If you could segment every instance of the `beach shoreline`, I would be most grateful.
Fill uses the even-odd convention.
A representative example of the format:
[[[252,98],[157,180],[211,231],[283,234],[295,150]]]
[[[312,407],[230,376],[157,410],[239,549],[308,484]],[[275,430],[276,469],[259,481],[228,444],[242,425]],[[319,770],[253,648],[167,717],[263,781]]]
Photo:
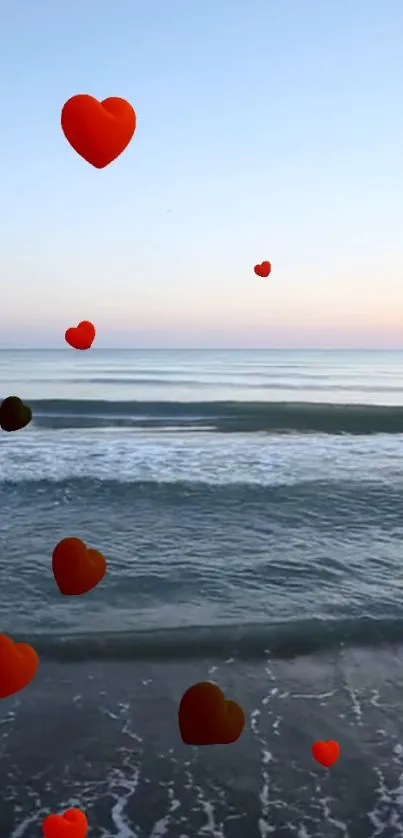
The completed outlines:
[[[41,822],[46,815],[75,805],[87,812],[91,838],[178,838],[208,835],[224,838],[275,836],[344,836],[371,838],[382,825],[384,838],[403,834],[400,800],[403,765],[399,700],[402,686],[401,647],[386,647],[376,650],[355,648],[288,660],[242,661],[233,658],[226,661],[90,661],[60,663],[42,658],[38,674],[29,688],[0,704],[1,743],[0,750],[0,834],[8,838],[41,838]],[[235,745],[191,748],[180,742],[176,711],[182,694],[192,683],[207,679],[216,681],[226,694],[243,704],[247,720],[244,733]],[[311,746],[316,739],[337,739],[341,749],[340,760],[330,769],[322,768],[312,759]]]

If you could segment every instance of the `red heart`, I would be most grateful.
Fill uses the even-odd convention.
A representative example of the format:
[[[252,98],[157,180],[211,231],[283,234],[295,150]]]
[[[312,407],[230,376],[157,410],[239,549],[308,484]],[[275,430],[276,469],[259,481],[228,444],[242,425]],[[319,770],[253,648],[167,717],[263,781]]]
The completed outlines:
[[[316,741],[312,746],[312,754],[315,760],[325,767],[329,767],[336,762],[340,755],[340,747],[337,741],[333,740],[326,741]]]
[[[28,644],[15,642],[6,635],[0,634],[0,699],[8,697],[23,689],[29,684],[36,674],[39,664],[39,657],[33,648]]]
[[[71,808],[62,815],[51,814],[45,818],[42,824],[43,835],[47,838],[86,838],[88,827],[88,822],[84,812],[75,808]]]
[[[32,416],[32,412],[30,408],[22,402],[20,398],[16,396],[9,396],[0,404],[0,426],[4,431],[11,432],[19,430],[25,427],[31,422]]]
[[[192,745],[232,744],[241,736],[245,723],[245,717],[242,707],[234,701],[227,700],[219,687],[211,682],[200,682],[190,687],[183,695],[180,703],[178,715],[179,726],[182,739],[185,744]]]
[[[131,140],[136,128],[136,114],[131,105],[124,99],[117,97],[111,97],[100,102],[92,96],[84,94],[79,94],[69,99],[63,107],[61,117],[61,126],[66,138],[75,151],[94,167],[101,169],[107,166],[123,152]]]
[[[77,327],[68,328],[65,333],[65,341],[71,346],[79,350],[85,350],[90,348],[95,338],[96,330],[93,324],[88,321],[81,321]]]
[[[255,265],[254,270],[255,274],[261,277],[267,278],[269,275],[271,271],[271,265],[269,261],[264,261],[260,264]]]
[[[74,537],[68,537],[59,542],[53,550],[52,561],[52,568],[55,579],[60,591],[64,595],[82,595],[93,589],[103,578],[106,572],[106,562],[104,556],[98,551],[92,548],[88,548],[82,540]]]

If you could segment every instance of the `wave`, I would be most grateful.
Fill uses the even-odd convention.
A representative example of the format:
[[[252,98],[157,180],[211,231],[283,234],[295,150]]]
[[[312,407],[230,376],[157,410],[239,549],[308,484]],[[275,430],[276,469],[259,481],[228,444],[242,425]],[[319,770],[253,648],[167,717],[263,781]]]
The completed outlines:
[[[68,378],[68,385],[100,384],[121,387],[132,386],[177,388],[184,387],[203,390],[217,390],[237,386],[244,390],[278,391],[345,392],[377,394],[381,393],[400,394],[403,398],[403,385],[396,385],[351,383],[346,383],[345,380],[335,383],[329,383],[329,376],[324,376],[301,375],[301,381],[290,381],[281,376],[281,381],[271,381],[267,375],[257,375],[253,373],[254,378],[261,378],[261,381],[250,381],[242,374],[227,379],[219,378],[215,380],[211,376],[206,379],[173,377],[149,377],[118,375],[111,377],[98,376],[94,377],[83,376],[76,378]],[[32,379],[37,384],[50,383],[50,379]],[[324,380],[317,384],[319,378]]]
[[[187,627],[118,633],[105,633],[81,635],[30,635],[29,641],[39,654],[44,657],[62,662],[74,662],[99,659],[108,660],[148,660],[221,659],[233,656],[243,660],[263,659],[269,657],[285,659],[328,652],[345,647],[377,647],[381,645],[393,645],[403,643],[403,619],[375,619],[366,617],[359,619],[329,620],[297,620],[290,623],[268,625],[260,624]],[[25,638],[12,636],[14,640],[25,640]]]
[[[33,426],[53,429],[118,427],[135,428],[178,428],[227,433],[248,432],[285,433],[289,432],[337,434],[346,433],[350,434],[403,433],[403,406],[393,406],[304,402],[256,402],[216,401],[188,402],[164,401],[122,401],[66,400],[40,400],[29,402],[33,412]]]
[[[265,483],[246,481],[221,482],[213,476],[208,479],[177,479],[174,474],[171,479],[138,479],[134,476],[120,475],[114,478],[108,474],[95,480],[91,475],[40,477],[34,471],[29,475],[5,477],[0,473],[0,489],[21,491],[32,492],[37,496],[54,488],[63,493],[67,492],[73,495],[97,494],[99,500],[119,499],[125,497],[129,489],[131,500],[150,497],[173,503],[183,504],[185,498],[199,503],[212,501],[216,507],[222,502],[243,503],[247,494],[249,503],[264,504],[286,502],[291,500],[323,503],[329,517],[337,507],[337,503],[341,503],[353,513],[358,503],[361,519],[365,513],[363,506],[372,507],[366,511],[373,515],[373,505],[385,516],[385,510],[391,510],[393,503],[398,510],[403,488],[402,475],[393,484],[389,482],[385,492],[385,483],[379,479],[363,480],[359,478],[348,480],[324,479],[286,480],[282,479]],[[279,504],[278,515],[282,515],[282,508]]]

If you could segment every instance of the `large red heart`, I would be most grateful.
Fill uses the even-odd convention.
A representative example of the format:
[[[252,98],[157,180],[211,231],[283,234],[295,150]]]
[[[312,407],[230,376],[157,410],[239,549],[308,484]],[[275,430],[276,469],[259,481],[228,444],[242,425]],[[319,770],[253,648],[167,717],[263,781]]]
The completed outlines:
[[[83,595],[93,589],[104,577],[106,570],[106,562],[103,554],[92,548],[88,548],[82,540],[74,537],[68,537],[59,542],[54,549],[52,556],[52,570],[60,592],[64,595]]]
[[[43,835],[47,838],[86,838],[88,827],[88,822],[84,812],[75,808],[71,808],[62,815],[52,814],[46,817],[42,824]]]
[[[92,96],[84,94],[79,94],[69,99],[63,107],[61,117],[61,126],[66,138],[75,151],[94,167],[101,169],[107,166],[123,152],[131,140],[136,128],[136,115],[132,106],[124,99],[116,97],[111,97],[100,102]]]
[[[219,687],[211,682],[200,682],[190,687],[183,695],[179,707],[178,718],[181,737],[185,744],[192,745],[232,744],[241,736],[245,723],[245,715],[240,705],[233,701],[227,700]]]
[[[68,344],[74,348],[80,350],[86,350],[90,348],[95,338],[96,330],[93,324],[89,321],[81,321],[77,327],[71,327],[66,330],[65,335],[65,339]]]
[[[32,416],[31,408],[24,404],[18,396],[9,396],[0,404],[0,426],[4,431],[11,432],[19,430],[25,427],[31,422]]]
[[[8,697],[25,688],[32,680],[36,674],[39,664],[39,658],[36,652],[29,644],[23,643],[16,643],[10,638],[4,634],[0,634],[0,699]]]
[[[330,767],[339,758],[340,752],[340,747],[336,740],[330,740],[328,741],[316,741],[312,746],[312,754],[315,760],[325,767]]]

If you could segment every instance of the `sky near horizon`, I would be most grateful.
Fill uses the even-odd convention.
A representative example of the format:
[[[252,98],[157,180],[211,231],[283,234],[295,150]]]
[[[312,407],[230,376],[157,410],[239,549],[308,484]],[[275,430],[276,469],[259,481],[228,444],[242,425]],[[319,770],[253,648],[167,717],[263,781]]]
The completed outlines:
[[[2,8],[0,37],[1,93],[0,129],[1,163],[0,219],[1,271],[0,347],[63,347],[65,329],[87,318],[97,325],[96,347],[403,347],[403,0],[160,0],[72,0],[19,0]],[[131,144],[116,161],[102,171],[93,168],[71,149],[60,128],[60,113],[66,100],[81,92],[101,99],[116,95],[128,99],[137,113],[137,128]],[[269,279],[256,278],[252,266],[267,258],[273,265]]]

